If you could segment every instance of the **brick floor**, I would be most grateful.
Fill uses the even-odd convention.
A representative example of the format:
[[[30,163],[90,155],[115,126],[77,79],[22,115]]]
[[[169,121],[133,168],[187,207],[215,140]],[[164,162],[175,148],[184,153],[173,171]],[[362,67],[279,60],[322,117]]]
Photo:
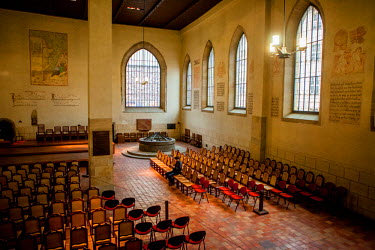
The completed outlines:
[[[116,153],[114,157],[114,180],[116,196],[119,200],[126,197],[136,197],[136,207],[144,209],[153,205],[162,205],[162,219],[165,215],[164,202],[169,200],[169,218],[174,219],[181,216],[190,216],[190,231],[203,230],[207,231],[206,243],[207,249],[285,249],[289,248],[298,249],[375,249],[375,228],[373,223],[361,218],[350,216],[334,216],[324,211],[318,212],[311,211],[298,205],[295,210],[292,205],[287,211],[283,205],[278,205],[273,201],[265,201],[264,208],[269,211],[268,215],[260,216],[252,212],[251,200],[246,206],[247,212],[240,206],[234,212],[235,204],[228,208],[220,199],[209,195],[209,203],[203,199],[200,205],[189,196],[184,195],[175,187],[168,186],[167,180],[162,177],[153,169],[149,165],[149,160],[142,160],[125,157],[121,155],[121,151],[137,144],[135,143],[116,144]],[[179,146],[195,147],[178,142]],[[195,249],[193,245],[190,249]]]

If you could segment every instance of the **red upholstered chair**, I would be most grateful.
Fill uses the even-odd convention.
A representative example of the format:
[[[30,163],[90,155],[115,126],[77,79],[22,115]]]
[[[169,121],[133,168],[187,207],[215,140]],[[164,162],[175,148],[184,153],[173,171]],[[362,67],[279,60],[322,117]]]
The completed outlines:
[[[185,231],[185,228],[187,228],[189,235],[189,225],[190,217],[188,216],[178,217],[175,221],[172,221],[171,228],[171,234],[173,237],[173,230],[174,228],[179,229],[183,229],[183,235]]]
[[[157,223],[159,218],[160,221],[160,215],[161,207],[158,205],[154,205],[156,206],[152,206],[146,209],[148,210],[144,211],[144,216],[146,216],[150,218],[151,222],[152,222],[152,219],[151,218],[156,218],[156,222],[154,223]]]
[[[255,208],[257,200],[260,196],[260,192],[263,192],[264,190],[264,185],[262,184],[260,184],[256,186],[256,191],[252,191],[248,192],[249,197],[252,197],[254,201],[254,204],[253,211]]]
[[[295,185],[289,185],[287,189],[287,192],[283,192],[279,194],[279,200],[280,198],[284,199],[284,203],[288,202],[286,209],[288,209],[289,203],[292,202],[294,203],[294,209],[295,207],[295,197],[296,191],[297,189]]]
[[[135,225],[135,233],[139,235],[145,235],[150,234],[150,239],[148,240],[152,241],[152,235],[153,237],[152,230],[152,223],[150,222],[142,222]]]
[[[194,197],[194,201],[197,193],[201,194],[200,200],[199,201],[199,205],[204,195],[206,195],[207,202],[209,203],[208,197],[209,187],[209,180],[205,180],[202,185],[202,188],[194,189],[195,194]]]
[[[167,239],[169,237],[169,233],[171,228],[172,220],[164,220],[157,223],[157,224],[152,227],[154,235],[154,239],[156,239],[156,232],[161,233],[166,233],[165,239]]]
[[[166,245],[166,240],[156,240],[158,241],[153,241],[149,243],[144,245],[143,248],[145,250],[160,250],[165,249]]]
[[[237,205],[235,209],[235,211],[236,211],[240,202],[242,201],[245,212],[246,210],[246,209],[244,201],[246,198],[248,194],[247,188],[244,186],[240,188],[240,194],[234,194],[230,196],[230,201],[228,205],[229,207],[233,200],[236,201]]]
[[[140,220],[142,219],[144,215],[144,211],[141,209],[134,209],[130,211],[129,210],[127,217],[129,220],[134,221]]]
[[[178,235],[173,237],[172,237],[168,239],[166,243],[166,247],[169,249],[180,249],[184,247],[184,242],[185,236],[183,235]]]
[[[306,191],[301,191],[300,194],[302,197],[307,198],[308,198],[314,195],[314,193],[317,189],[317,187],[315,183],[311,183],[307,186]]]
[[[203,241],[204,248],[205,250],[205,241],[206,231],[197,231],[185,236],[185,242],[188,244],[199,245],[199,249],[201,244]]]

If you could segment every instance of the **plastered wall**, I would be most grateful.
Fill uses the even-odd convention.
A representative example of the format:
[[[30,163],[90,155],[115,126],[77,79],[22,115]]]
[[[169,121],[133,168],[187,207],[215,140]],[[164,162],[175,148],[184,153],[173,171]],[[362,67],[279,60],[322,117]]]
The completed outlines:
[[[48,129],[56,125],[87,125],[88,99],[87,93],[88,77],[88,29],[86,21],[32,14],[0,9],[0,36],[2,40],[0,48],[0,116],[8,118],[15,122],[17,129],[17,133],[27,139],[35,139],[36,126],[31,126],[31,115],[33,110],[37,110],[38,123],[45,124]],[[166,123],[178,123],[179,101],[179,71],[180,39],[179,32],[155,29],[145,29],[145,39],[161,52],[167,64],[167,87],[166,95],[167,101],[166,112],[158,113],[123,113],[121,103],[121,61],[126,51],[134,44],[142,40],[142,28],[120,25],[113,25],[113,52],[112,79],[113,101],[112,114],[116,132],[136,132],[136,118],[153,120],[152,131],[166,131],[172,136],[178,135],[178,128],[168,131]],[[41,86],[31,85],[30,78],[29,33],[29,29],[64,33],[68,33],[68,86]],[[39,100],[27,100],[20,106],[13,101],[12,93],[28,97],[30,93],[36,93],[43,98]],[[67,103],[71,106],[56,106],[51,94],[67,96],[74,96],[75,100]]]
[[[193,74],[192,78],[199,83],[193,83],[193,91],[197,90],[201,91],[201,64],[206,41],[211,40],[215,53],[215,83],[225,82],[225,97],[218,97],[215,89],[215,101],[225,101],[225,111],[217,111],[215,106],[213,113],[203,112],[200,107],[195,109],[193,99],[191,110],[181,109],[181,119],[185,127],[203,135],[203,144],[207,146],[228,144],[248,150],[252,137],[253,116],[264,116],[266,120],[266,157],[319,174],[323,174],[327,182],[331,181],[348,189],[347,207],[354,211],[375,219],[375,134],[370,128],[372,94],[374,86],[374,78],[375,34],[372,29],[375,24],[375,3],[371,1],[313,1],[314,5],[321,8],[325,31],[324,36],[321,100],[321,111],[316,124],[311,124],[296,120],[292,121],[284,119],[284,81],[292,72],[285,70],[284,62],[267,56],[261,57],[267,50],[273,34],[282,35],[283,1],[268,1],[263,13],[259,11],[261,3],[254,1],[235,0],[222,2],[198,20],[181,31],[182,39],[182,49],[181,68],[187,54],[190,56]],[[230,40],[238,25],[242,26],[247,36],[250,53],[249,60],[248,93],[254,93],[253,113],[245,116],[235,116],[227,114],[228,100],[228,57]],[[356,117],[347,118],[345,108],[334,106],[333,101],[339,97],[330,83],[347,85],[360,83],[360,108],[356,107]],[[287,4],[287,14],[288,22],[298,14],[295,8],[304,8],[311,2],[290,0]],[[337,65],[338,58],[344,53],[347,57],[348,69],[340,70]],[[362,51],[360,65],[355,66],[353,53],[360,46]],[[345,48],[340,47],[340,34],[336,35],[342,29],[348,36]],[[218,69],[223,62],[225,66],[224,76],[219,76]],[[345,96],[343,105],[347,105],[346,109],[352,109],[344,101],[351,96]],[[344,113],[340,119],[336,117]],[[295,36],[294,30],[291,36]],[[264,27],[262,22],[265,18]]]

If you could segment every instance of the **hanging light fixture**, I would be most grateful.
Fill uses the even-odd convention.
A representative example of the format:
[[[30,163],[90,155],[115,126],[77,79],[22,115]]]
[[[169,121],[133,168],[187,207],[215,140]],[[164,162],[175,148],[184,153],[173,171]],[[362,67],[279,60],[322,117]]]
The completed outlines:
[[[291,52],[288,52],[286,46],[286,0],[284,0],[284,9],[283,26],[284,24],[283,31],[283,42],[281,48],[280,45],[280,36],[278,35],[273,35],[272,37],[272,41],[270,45],[270,52],[272,56],[277,56],[281,59],[285,59],[290,57],[290,56],[298,51],[305,51],[307,47],[306,40],[304,37],[300,37],[299,40],[298,45],[295,51]]]

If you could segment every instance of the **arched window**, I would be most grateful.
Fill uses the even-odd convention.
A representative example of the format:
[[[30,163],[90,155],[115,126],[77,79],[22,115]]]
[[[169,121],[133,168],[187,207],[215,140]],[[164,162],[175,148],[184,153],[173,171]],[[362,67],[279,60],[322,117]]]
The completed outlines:
[[[187,66],[186,79],[186,90],[185,94],[186,106],[191,106],[191,102],[192,84],[192,75],[191,62],[189,61]]]
[[[131,56],[126,66],[126,98],[125,107],[160,107],[160,66],[157,60],[154,55],[145,49],[140,49]]]
[[[231,43],[229,49],[229,53],[228,74],[229,78],[228,85],[228,114],[235,115],[246,116],[246,112],[247,100],[246,102],[248,75],[247,76],[248,68],[248,44],[246,35],[244,29],[239,25],[232,36]]]
[[[235,93],[234,108],[237,109],[246,109],[246,100],[247,78],[247,40],[245,34],[243,34],[238,44],[237,49],[236,57],[235,80]]]
[[[307,45],[307,50],[297,52],[295,57],[294,74],[294,88],[293,111],[296,112],[301,112],[318,113],[320,106],[320,92],[321,80],[322,58],[323,28],[323,24],[321,16],[318,10],[314,7],[310,5],[305,12],[300,21],[298,26],[296,42],[298,45],[300,38],[305,38]]]
[[[123,97],[123,112],[164,112],[166,103],[166,75],[167,69],[165,61],[162,55],[154,46],[147,42],[142,41],[134,45],[126,52],[122,61]]]
[[[211,47],[211,50],[208,59],[207,78],[207,107],[213,107],[214,93],[214,51]]]
[[[202,85],[201,87],[202,93],[201,97],[202,111],[209,112],[213,112],[214,110],[214,88],[215,84],[214,71],[214,58],[214,50],[211,41],[208,41],[206,44],[202,60]]]

